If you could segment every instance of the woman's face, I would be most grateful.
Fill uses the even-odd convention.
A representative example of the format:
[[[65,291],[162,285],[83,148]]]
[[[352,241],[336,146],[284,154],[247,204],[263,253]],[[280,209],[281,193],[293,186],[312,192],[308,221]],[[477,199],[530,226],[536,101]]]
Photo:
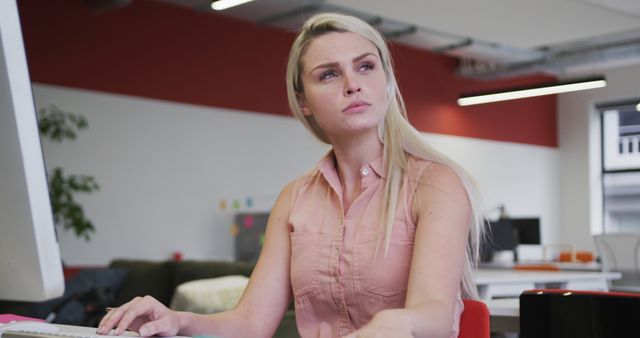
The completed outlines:
[[[304,87],[304,93],[300,100],[302,111],[307,116],[312,115],[320,126],[331,139],[370,132],[377,132],[377,126],[384,117],[388,106],[386,86],[386,78],[377,49],[373,43],[357,34],[348,32],[332,32],[316,38],[310,43],[302,59],[301,79]]]

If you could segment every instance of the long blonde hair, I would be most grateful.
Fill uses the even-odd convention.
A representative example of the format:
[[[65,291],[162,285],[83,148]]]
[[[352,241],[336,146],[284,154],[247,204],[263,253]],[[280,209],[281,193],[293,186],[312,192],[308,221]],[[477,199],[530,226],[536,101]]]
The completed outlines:
[[[474,275],[479,255],[480,240],[483,236],[484,221],[481,215],[480,197],[473,181],[467,172],[447,157],[431,147],[424,141],[423,137],[407,120],[404,102],[399,90],[393,69],[391,57],[387,44],[379,32],[363,21],[355,17],[332,13],[322,13],[309,18],[302,27],[291,48],[287,66],[286,82],[289,104],[293,114],[322,142],[329,144],[329,139],[312,115],[306,116],[302,113],[298,100],[299,96],[304,95],[304,89],[300,74],[302,69],[302,58],[313,39],[331,32],[352,32],[364,37],[375,45],[379,53],[387,81],[387,93],[389,100],[389,106],[383,122],[380,126],[379,131],[383,146],[384,158],[387,174],[383,197],[382,220],[385,227],[384,243],[386,252],[388,248],[403,177],[407,166],[407,154],[439,163],[453,170],[460,179],[466,190],[471,208],[470,228],[461,287],[464,298],[478,298]]]

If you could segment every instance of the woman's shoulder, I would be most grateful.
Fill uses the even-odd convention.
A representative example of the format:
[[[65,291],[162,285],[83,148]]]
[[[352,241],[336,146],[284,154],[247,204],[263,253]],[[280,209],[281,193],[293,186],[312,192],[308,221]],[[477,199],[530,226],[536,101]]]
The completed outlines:
[[[438,164],[432,160],[427,159],[419,157],[412,155],[408,155],[406,165],[406,173],[409,178],[415,180],[419,179],[427,169],[428,168]]]
[[[446,164],[410,155],[407,162],[407,172],[410,178],[414,179],[421,183],[426,185],[440,187],[447,190],[451,189],[455,189],[463,186],[462,182],[454,169]]]
[[[307,187],[313,183],[321,173],[318,167],[315,167],[302,175],[297,177],[288,183],[287,187],[293,191],[295,196],[297,196],[299,191],[304,189],[304,187]]]
[[[296,182],[296,185],[307,183],[311,181],[319,175],[321,174],[319,167],[314,167],[314,168],[308,171],[302,175],[294,179],[293,182]]]

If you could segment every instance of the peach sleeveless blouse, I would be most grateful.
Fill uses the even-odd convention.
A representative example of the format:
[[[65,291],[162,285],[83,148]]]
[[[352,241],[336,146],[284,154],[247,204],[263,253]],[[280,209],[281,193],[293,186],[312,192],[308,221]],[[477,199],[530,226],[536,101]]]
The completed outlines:
[[[361,168],[361,193],[352,203],[348,210],[343,210],[342,190],[336,169],[333,153],[329,152],[319,163],[315,170],[297,180],[289,218],[291,246],[291,281],[294,297],[297,327],[302,338],[321,337],[342,337],[367,324],[377,312],[386,309],[404,307],[416,227],[411,211],[412,200],[416,184],[422,173],[432,162],[410,157],[407,172],[402,185],[387,257],[375,256],[385,175],[382,156]],[[460,315],[463,310],[463,302],[458,295],[451,337],[457,337]]]

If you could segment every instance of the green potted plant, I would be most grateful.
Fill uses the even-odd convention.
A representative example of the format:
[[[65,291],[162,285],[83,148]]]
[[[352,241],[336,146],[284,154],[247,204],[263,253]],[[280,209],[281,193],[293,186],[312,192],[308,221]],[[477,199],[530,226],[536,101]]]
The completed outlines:
[[[50,170],[48,181],[54,222],[64,230],[72,230],[77,237],[83,238],[88,241],[95,228],[84,212],[83,207],[74,199],[77,193],[91,193],[100,189],[94,176],[82,175],[66,175],[62,167],[56,167]],[[88,128],[88,121],[83,115],[63,110],[53,105],[38,110],[38,119],[39,131],[42,138],[59,143],[75,140],[79,131]]]

